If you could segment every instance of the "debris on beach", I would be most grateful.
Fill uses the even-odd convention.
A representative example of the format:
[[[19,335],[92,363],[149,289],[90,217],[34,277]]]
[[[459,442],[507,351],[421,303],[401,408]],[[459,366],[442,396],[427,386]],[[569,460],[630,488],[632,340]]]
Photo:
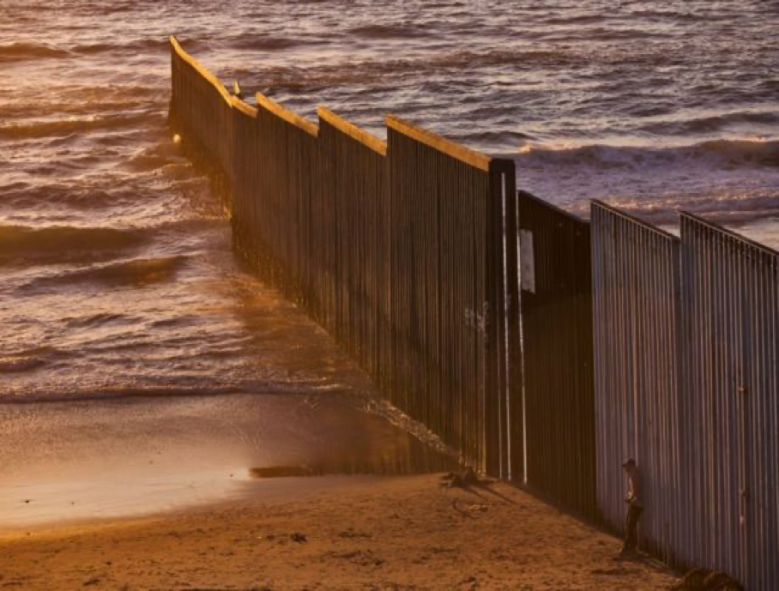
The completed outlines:
[[[372,550],[369,549],[365,550],[358,550],[346,552],[334,553],[328,553],[330,557],[348,561],[358,566],[367,567],[379,567],[385,564],[385,559],[378,556]]]
[[[300,477],[307,477],[320,475],[322,471],[318,471],[308,466],[275,466],[271,467],[255,467],[249,469],[249,475],[253,478],[277,478]]]
[[[343,531],[338,534],[339,537],[348,539],[361,538],[370,538],[371,536],[370,534],[356,531],[352,528],[348,528],[347,530]]]
[[[443,476],[442,481],[442,485],[451,488],[465,488],[476,485],[482,484],[482,483],[473,469],[469,467],[462,471],[457,473],[449,473]]]

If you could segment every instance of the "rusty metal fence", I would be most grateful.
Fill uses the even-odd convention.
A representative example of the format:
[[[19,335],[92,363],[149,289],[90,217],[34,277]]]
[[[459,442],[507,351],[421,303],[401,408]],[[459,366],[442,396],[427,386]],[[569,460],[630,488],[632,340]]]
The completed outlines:
[[[193,156],[206,155],[200,160],[214,176],[218,184],[218,191],[223,198],[229,199],[233,184],[233,108],[234,100],[217,78],[204,68],[193,58],[184,52],[175,38],[171,38],[171,52],[177,57],[171,60],[171,96],[169,116],[174,127],[188,129],[197,140],[196,149],[189,151]]]
[[[393,116],[387,117],[388,140],[386,144],[322,107],[318,111],[318,126],[258,94],[256,108],[231,95],[172,38],[173,85],[171,119],[184,136],[214,159],[231,183],[232,217],[236,247],[270,284],[306,309],[370,375],[386,398],[437,434],[469,463],[503,478],[522,477],[523,439],[516,413],[521,412],[521,379],[517,250],[505,247],[510,236],[516,236],[514,162],[486,157]]]
[[[258,94],[256,108],[232,95],[171,38],[172,64],[171,124],[216,165],[229,193],[236,248],[268,282],[308,311],[372,377],[384,397],[435,432],[468,463],[504,479],[525,482],[566,507],[621,531],[626,483],[619,465],[627,457],[636,457],[642,474],[646,511],[641,525],[642,545],[670,563],[724,569],[757,590],[779,588],[779,254],[688,214],[682,214],[681,239],[596,201],[592,205],[590,224],[516,189],[513,162],[481,155],[393,116],[388,116],[386,144],[321,106],[316,125]]]
[[[592,302],[589,223],[521,191],[519,195],[521,268],[522,272],[522,319],[524,343],[525,414],[527,445],[527,483],[564,506],[591,517],[596,515],[595,500],[595,418],[593,394]]]

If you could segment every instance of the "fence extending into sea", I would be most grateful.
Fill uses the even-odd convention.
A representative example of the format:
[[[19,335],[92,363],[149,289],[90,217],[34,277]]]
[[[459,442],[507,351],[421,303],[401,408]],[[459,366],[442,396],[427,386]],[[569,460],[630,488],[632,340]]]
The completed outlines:
[[[384,398],[432,430],[468,464],[497,477],[524,484],[563,507],[621,532],[626,482],[620,465],[627,456],[636,458],[643,483],[645,512],[641,525],[642,545],[672,564],[725,570],[753,589],[779,589],[779,253],[683,212],[679,238],[599,202],[592,203],[591,221],[582,220],[516,188],[514,162],[480,154],[389,114],[385,143],[321,106],[314,124],[258,93],[255,107],[234,96],[171,37],[172,70],[171,125],[211,169],[227,197],[237,249],[269,283],[310,313],[373,379]]]

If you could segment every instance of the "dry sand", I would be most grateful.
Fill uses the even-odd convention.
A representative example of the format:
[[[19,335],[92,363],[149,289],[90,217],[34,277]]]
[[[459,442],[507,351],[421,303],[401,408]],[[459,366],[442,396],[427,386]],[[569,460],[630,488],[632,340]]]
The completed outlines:
[[[468,490],[442,488],[440,475],[385,478],[335,477],[315,479],[332,485],[308,487],[304,492],[268,498],[250,494],[245,498],[153,517],[53,526],[46,529],[0,534],[0,589],[545,589],[664,589],[677,580],[672,572],[652,560],[614,561],[620,546],[619,540],[579,522],[517,489],[500,483]]]

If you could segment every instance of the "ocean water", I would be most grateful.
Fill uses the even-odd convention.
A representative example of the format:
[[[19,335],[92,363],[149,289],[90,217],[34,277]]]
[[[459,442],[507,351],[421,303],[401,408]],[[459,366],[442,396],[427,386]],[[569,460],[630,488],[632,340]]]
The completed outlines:
[[[474,148],[516,159],[520,187],[586,217],[590,198],[603,199],[671,228],[678,208],[694,211],[776,247],[779,239],[779,2],[762,0],[586,0],[379,2],[329,0],[296,2],[12,1],[0,1],[0,403],[10,417],[10,403],[225,394],[230,393],[308,395],[372,391],[366,379],[301,312],[256,280],[232,255],[229,223],[208,183],[180,154],[166,125],[169,90],[168,36],[176,33],[185,48],[228,83],[237,79],[248,94],[259,90],[310,118],[319,103],[382,136],[384,114],[391,111]]]

